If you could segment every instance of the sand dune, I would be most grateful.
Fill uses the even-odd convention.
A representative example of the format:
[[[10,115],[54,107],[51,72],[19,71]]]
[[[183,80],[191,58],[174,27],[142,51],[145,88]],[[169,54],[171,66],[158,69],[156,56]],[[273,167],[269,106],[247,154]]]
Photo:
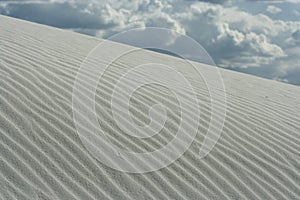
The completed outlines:
[[[224,81],[227,99],[227,113],[221,136],[212,151],[203,159],[199,159],[199,149],[209,125],[211,111],[208,92],[203,80],[193,79],[194,71],[184,71],[186,63],[177,58],[149,51],[140,51],[124,56],[112,65],[99,82],[96,97],[96,109],[99,121],[112,143],[129,151],[148,152],[163,147],[174,137],[180,114],[176,101],[169,91],[155,86],[142,89],[134,97],[132,105],[133,120],[137,123],[149,123],[147,108],[155,103],[164,103],[168,109],[166,125],[158,135],[146,140],[140,140],[123,133],[114,121],[110,106],[110,98],[115,84],[120,76],[133,65],[149,62],[154,59],[173,66],[195,81],[197,96],[200,100],[201,119],[198,133],[188,150],[175,162],[160,170],[140,174],[120,172],[107,166],[93,157],[83,144],[76,130],[73,118],[72,103],[72,93],[76,75],[82,62],[88,53],[99,43],[98,39],[71,32],[6,17],[0,15],[0,72],[1,76],[0,95],[0,152],[1,156],[0,175],[0,198],[5,199],[177,199],[300,199],[300,87],[225,70],[220,71]],[[112,54],[122,47],[117,45],[106,51]],[[198,68],[209,70],[208,66],[197,63]],[[92,72],[87,71],[87,80]]]

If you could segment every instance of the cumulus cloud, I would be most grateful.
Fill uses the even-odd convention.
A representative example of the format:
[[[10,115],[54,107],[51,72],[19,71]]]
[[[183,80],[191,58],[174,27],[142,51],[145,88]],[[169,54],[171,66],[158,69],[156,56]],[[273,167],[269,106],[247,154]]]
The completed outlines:
[[[37,22],[71,30],[100,37],[108,37],[115,33],[132,28],[143,27],[160,27],[172,29],[192,37],[204,46],[219,66],[255,74],[266,77],[279,80],[287,80],[295,84],[294,72],[299,75],[299,59],[300,55],[299,48],[296,48],[300,40],[300,21],[289,21],[275,20],[264,14],[252,14],[242,10],[234,6],[223,6],[224,1],[220,0],[213,1],[214,4],[203,2],[207,0],[197,1],[167,0],[163,1],[157,0],[138,0],[134,1],[130,0],[121,1],[117,0],[104,1],[58,0],[50,0],[48,1],[29,1],[21,3],[7,3],[0,9],[0,13]],[[274,15],[279,12],[279,8],[270,5],[266,9]],[[300,79],[297,83],[300,84]]]
[[[252,16],[251,14],[234,9],[229,9],[219,6],[204,5],[200,3],[201,4],[193,4],[189,13],[183,13],[178,20],[181,21],[188,35],[190,35],[202,44],[211,53],[218,64],[224,67],[240,67],[244,68],[251,67],[258,67],[264,64],[268,64],[277,58],[284,57],[285,54],[281,47],[276,43],[269,40],[270,36],[275,33],[271,25],[267,23],[269,19],[267,16]],[[260,24],[256,22],[260,20]]]
[[[286,57],[281,59],[277,60],[270,65],[267,65],[259,68],[237,69],[239,71],[259,76],[263,76],[263,77],[293,84],[298,85],[300,85],[299,81],[300,69],[300,56],[299,58],[300,48],[296,46],[286,50],[286,52],[289,56]]]

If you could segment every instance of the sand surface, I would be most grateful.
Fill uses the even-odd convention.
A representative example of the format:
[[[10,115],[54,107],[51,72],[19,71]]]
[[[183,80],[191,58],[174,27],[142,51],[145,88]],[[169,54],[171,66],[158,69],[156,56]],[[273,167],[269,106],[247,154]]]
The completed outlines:
[[[88,53],[99,43],[98,39],[71,32],[6,17],[0,15],[0,181],[0,198],[5,199],[61,199],[65,200],[76,199],[239,199],[300,199],[300,87],[221,69],[227,96],[227,110],[224,127],[221,136],[212,151],[204,159],[199,159],[199,150],[209,124],[210,116],[209,96],[203,80],[193,79],[194,72],[185,70],[186,63],[177,58],[157,53],[142,50],[125,56],[112,65],[99,82],[96,97],[96,109],[100,124],[114,144],[129,151],[144,152],[152,151],[165,145],[173,138],[179,113],[176,101],[169,92],[160,87],[150,87],[137,92],[132,111],[136,123],[147,123],[147,107],[156,102],[165,103],[169,110],[166,126],[160,134],[148,140],[141,141],[124,134],[117,126],[110,111],[109,97],[119,76],[132,66],[142,62],[158,61],[181,69],[194,83],[200,103],[201,116],[199,129],[193,143],[182,156],[169,166],[153,172],[138,174],[120,172],[107,166],[93,157],[85,147],[79,137],[73,120],[72,101],[72,93],[76,75],[81,63]],[[112,54],[118,49],[113,46],[106,51]],[[196,64],[200,69],[207,70],[207,66]]]

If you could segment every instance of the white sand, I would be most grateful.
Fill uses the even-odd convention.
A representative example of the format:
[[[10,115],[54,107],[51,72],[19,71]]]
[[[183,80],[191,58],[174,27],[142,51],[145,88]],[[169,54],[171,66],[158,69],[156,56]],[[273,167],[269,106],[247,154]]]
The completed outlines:
[[[202,79],[195,83],[201,103],[201,117],[199,130],[194,142],[185,154],[172,164],[158,171],[141,174],[133,174],[121,172],[108,167],[94,158],[83,145],[78,135],[73,121],[72,104],[72,91],[77,71],[83,59],[98,43],[98,39],[71,32],[48,27],[6,17],[0,15],[0,139],[0,152],[1,156],[0,169],[0,198],[5,199],[128,199],[300,199],[300,91],[299,87],[221,69],[226,89],[227,101],[227,115],[221,137],[209,155],[199,160],[198,152],[209,124],[210,114],[208,95]],[[131,151],[152,151],[163,146],[173,137],[172,130],[176,128],[179,113],[173,100],[163,88],[148,88],[148,94],[157,102],[165,102],[172,112],[168,113],[170,118],[161,134],[147,141],[142,141],[125,136],[117,127],[113,120],[109,105],[109,98],[113,85],[124,70],[142,62],[146,63],[154,59],[184,70],[185,63],[176,58],[152,52],[141,51],[126,56],[113,65],[100,82],[97,91],[97,113],[104,129],[115,144]],[[137,123],[147,122],[147,111],[144,105],[136,101],[137,110],[133,110]],[[193,79],[193,71],[185,71],[186,75]],[[112,48],[106,51],[113,54],[116,49]],[[196,64],[205,71],[207,66]],[[137,99],[142,97],[138,94]]]

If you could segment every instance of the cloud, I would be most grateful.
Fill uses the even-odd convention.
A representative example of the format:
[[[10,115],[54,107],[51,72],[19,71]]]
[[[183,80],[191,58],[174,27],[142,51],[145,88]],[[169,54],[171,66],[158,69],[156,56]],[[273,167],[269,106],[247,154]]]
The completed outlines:
[[[284,21],[272,18],[263,14],[252,14],[242,10],[235,6],[223,5],[224,1],[213,1],[213,4],[202,1],[197,1],[167,0],[163,1],[157,0],[126,0],[122,1],[116,0],[109,0],[107,5],[104,1],[58,0],[50,0],[48,1],[28,1],[20,3],[7,3],[0,9],[0,13],[61,28],[70,29],[75,31],[100,37],[108,37],[114,34],[131,28],[144,27],[160,27],[172,29],[183,34],[190,36],[199,42],[210,54],[219,66],[241,71],[279,80],[285,80],[300,85],[300,80],[296,81],[295,74],[300,78],[299,65],[300,50],[296,48],[300,41],[300,21]],[[268,5],[267,10],[274,16],[279,13],[279,9],[273,5]]]
[[[222,4],[227,3],[231,1],[232,0],[197,0],[200,1],[209,3]]]
[[[277,3],[293,3],[297,4],[300,3],[299,0],[239,0],[242,1],[247,1],[252,2],[250,1],[254,2],[269,3],[274,3],[272,4]]]
[[[283,11],[282,10],[282,9],[277,7],[273,5],[269,5],[267,8],[267,12],[271,13],[272,14],[277,14]]]
[[[237,72],[238,71],[264,77],[267,78],[289,83],[297,85],[300,85],[299,79],[300,71],[300,59],[299,55],[300,51],[300,48],[296,46],[287,50],[286,49],[286,53],[290,56],[288,56],[277,61],[272,63],[272,65],[268,65],[258,68],[237,69]]]
[[[292,35],[293,39],[294,39],[299,42],[300,42],[300,30],[295,31]]]
[[[186,33],[194,38],[204,46],[214,58],[218,65],[225,67],[247,68],[250,67],[260,67],[264,65],[270,64],[277,59],[285,57],[286,55],[282,47],[284,46],[286,37],[285,36],[291,37],[290,36],[294,29],[291,24],[286,24],[285,22],[275,21],[264,15],[254,15],[241,11],[236,8],[225,8],[221,6],[204,5],[201,3],[197,4],[193,4],[188,13],[182,13],[177,20],[180,21],[186,31]]]
[[[95,29],[110,28],[111,26],[118,25],[120,20],[114,10],[109,7],[109,5],[104,5],[99,4],[93,5],[80,4],[69,2],[44,2],[42,3],[38,2],[30,3],[7,4],[4,8],[3,14],[6,14],[18,18],[24,19],[35,22],[57,27],[61,28],[74,29],[78,28],[87,29]]]

